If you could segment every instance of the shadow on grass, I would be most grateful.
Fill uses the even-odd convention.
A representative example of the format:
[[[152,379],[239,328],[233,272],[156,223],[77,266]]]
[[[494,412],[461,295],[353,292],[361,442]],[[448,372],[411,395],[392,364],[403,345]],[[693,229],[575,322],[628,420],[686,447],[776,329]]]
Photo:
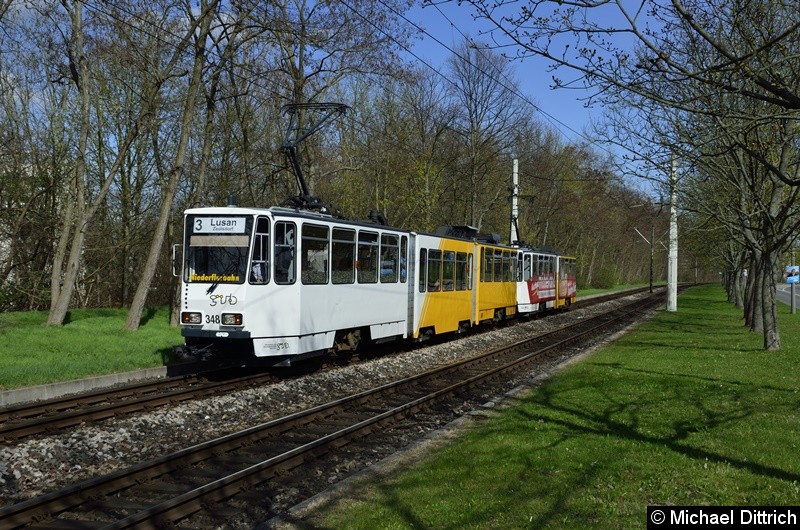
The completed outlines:
[[[650,481],[666,469],[685,467],[687,458],[703,466],[717,464],[752,475],[791,483],[800,481],[800,474],[794,460],[770,458],[776,440],[762,448],[760,437],[770,435],[759,430],[767,413],[773,418],[791,417],[800,405],[799,398],[787,399],[787,389],[690,374],[673,374],[609,364],[596,364],[597,369],[546,383],[533,395],[513,401],[510,408],[473,431],[457,450],[436,459],[422,479],[416,474],[378,482],[364,502],[389,515],[389,525],[400,521],[401,527],[449,529],[509,524],[519,527],[558,527],[584,521],[587,527],[603,527],[605,513],[596,506],[607,501],[597,486],[605,480]],[[624,513],[632,505],[658,504],[657,498],[673,487],[667,480],[661,491],[642,494],[630,491],[617,509]],[[452,513],[430,513],[421,504],[434,503],[437,495]],[[708,488],[709,472],[685,476],[688,483]],[[743,448],[737,446],[741,422],[745,433],[754,432],[757,438]],[[501,471],[484,468],[487,453],[499,466],[504,462],[518,463]],[[495,491],[488,496],[470,488],[473,478]],[[637,470],[629,470],[623,462],[639,456]],[[368,511],[359,522],[376,522]],[[298,528],[325,528],[307,522]],[[725,480],[740,481],[742,476],[731,475]],[[612,368],[624,373],[607,376]],[[466,485],[463,492],[456,486],[464,481]],[[519,508],[531,512],[508,513]],[[679,498],[686,493],[675,490]]]
[[[638,341],[627,340],[624,344],[625,347],[633,349],[648,349],[658,348],[664,350],[675,351],[676,349],[686,350],[689,355],[693,352],[708,352],[715,353],[719,351],[719,347],[714,345],[701,345],[688,341],[682,344],[678,343],[674,340],[666,339],[662,342],[649,339],[648,340]],[[729,347],[729,353],[756,353],[764,350],[746,345],[740,347],[736,346]]]
[[[175,358],[174,353],[172,347],[158,349],[157,353],[160,355],[163,365],[166,366],[175,362]]]
[[[773,403],[756,404],[756,397],[766,390],[763,386],[732,382],[736,390],[711,391],[698,388],[696,392],[686,392],[686,385],[664,383],[661,395],[657,390],[649,396],[652,401],[648,404],[644,397],[631,401],[615,401],[607,393],[602,397],[613,402],[600,411],[596,406],[579,407],[561,404],[557,393],[548,387],[542,388],[530,402],[547,410],[547,414],[530,413],[526,407],[513,411],[527,422],[546,422],[565,429],[574,436],[586,435],[595,436],[611,436],[621,440],[667,448],[676,453],[693,459],[728,465],[753,474],[789,482],[800,481],[800,472],[753,461],[691,445],[688,439],[691,434],[716,430],[726,424],[742,421],[761,422],[755,418],[764,414],[765,410],[780,415],[779,408],[785,408],[787,415],[797,410],[800,404],[781,400],[780,406]],[[643,426],[642,418],[653,419],[657,414],[651,405],[658,400],[670,401],[667,392],[670,387],[674,391],[673,405],[666,407],[673,414],[658,426],[651,423]],[[725,383],[717,379],[681,375],[663,374],[666,379],[708,381],[720,386]],[[726,411],[714,410],[703,402],[703,397],[718,410],[725,401],[738,404]],[[645,432],[657,426],[673,434],[661,436]],[[689,415],[692,410],[699,412],[701,417],[693,418]],[[753,404],[748,406],[741,404],[749,401]],[[742,392],[742,386],[749,388]]]
[[[712,377],[681,373],[670,373],[629,367],[619,363],[608,363],[586,362],[587,366],[589,365],[627,372],[635,374],[659,377],[675,377],[718,385],[722,384],[736,387],[740,390],[752,392],[770,391],[784,393],[791,396],[797,396],[797,392],[795,388],[783,387],[760,383],[758,384]]]
[[[125,310],[118,308],[83,308],[78,310],[69,310],[66,314],[63,322],[63,326],[72,323],[95,318],[110,319],[116,319],[120,318],[125,314]]]
[[[157,312],[157,308],[146,308],[143,312],[139,322],[139,326],[144,326],[156,316]]]

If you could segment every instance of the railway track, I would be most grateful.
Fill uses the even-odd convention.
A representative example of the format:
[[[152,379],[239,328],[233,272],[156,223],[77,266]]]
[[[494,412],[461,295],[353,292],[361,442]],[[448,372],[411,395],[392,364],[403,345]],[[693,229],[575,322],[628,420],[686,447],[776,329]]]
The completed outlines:
[[[222,377],[218,371],[216,375],[208,374],[187,375],[152,381],[141,382],[25,404],[0,409],[0,443],[9,443],[35,435],[48,434],[79,425],[89,424],[110,418],[123,416],[204,397],[212,396],[278,381],[278,376],[266,374],[251,374],[235,377]],[[578,302],[574,308],[586,307],[643,291],[643,289],[599,296]]]
[[[0,410],[0,442],[7,443],[38,434],[48,434],[71,427],[144,411],[199,398],[226,393],[243,388],[278,381],[277,376],[268,374],[248,375],[230,378],[217,374],[221,380],[212,380],[210,374],[198,374],[130,384],[120,387],[84,393],[11,407]]]
[[[481,393],[501,391],[511,376],[527,371],[554,353],[625,326],[663,300],[660,295],[648,297],[570,326],[423,373],[272,421],[48,494],[0,509],[0,529],[27,526],[31,528],[158,528],[176,524],[205,527],[237,517],[244,506],[262,505],[261,517],[266,518],[277,514],[263,504],[271,495],[270,491],[314,473],[311,468],[336,455],[349,445],[364,446],[398,425],[413,423],[410,419],[422,411],[440,407],[446,409],[452,408],[454,402],[462,402],[472,389],[479,389]]]

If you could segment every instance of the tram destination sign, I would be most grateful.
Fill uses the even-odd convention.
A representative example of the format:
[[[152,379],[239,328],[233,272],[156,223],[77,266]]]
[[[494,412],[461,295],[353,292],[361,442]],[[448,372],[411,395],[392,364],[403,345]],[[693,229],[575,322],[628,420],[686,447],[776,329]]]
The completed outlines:
[[[245,233],[246,227],[246,217],[195,217],[193,227],[193,233],[198,234],[210,234],[214,233],[219,234],[223,233],[234,234]]]

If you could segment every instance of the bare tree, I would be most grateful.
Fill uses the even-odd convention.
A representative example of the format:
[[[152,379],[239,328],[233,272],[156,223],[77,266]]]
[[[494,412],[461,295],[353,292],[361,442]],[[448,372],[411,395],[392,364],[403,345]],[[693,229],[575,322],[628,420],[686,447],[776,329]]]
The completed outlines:
[[[759,151],[778,163],[782,173],[787,175],[796,170],[785,166],[796,150],[796,125],[787,120],[781,126],[771,127],[769,131],[754,127],[744,134],[739,123],[729,128],[723,120],[711,120],[703,132],[706,139],[704,147],[692,161],[696,171],[687,186],[691,185],[686,201],[697,211],[724,227],[729,237],[745,250],[749,259],[744,263],[734,254],[728,253],[730,263],[740,265],[735,274],[737,281],[745,268],[749,270],[747,288],[752,295],[744,304],[746,322],[752,330],[764,333],[764,345],[766,350],[778,350],[781,344],[778,330],[775,303],[775,281],[782,273],[779,260],[800,228],[800,209],[797,205],[800,187],[788,185],[751,156],[756,144],[760,144]],[[737,146],[748,142],[751,147],[746,150]]]
[[[360,78],[342,90],[342,100],[347,102],[355,109],[341,123],[342,150],[345,163],[341,178],[333,179],[334,185],[329,189],[335,197],[335,204],[351,215],[364,215],[367,209],[381,211],[391,224],[418,230],[433,231],[442,221],[440,216],[444,190],[445,170],[452,153],[453,134],[451,127],[454,115],[453,108],[438,76],[419,69],[406,78],[382,81],[376,87],[374,77]]]
[[[0,0],[0,21],[2,21],[14,1],[15,0]]]
[[[460,139],[465,152],[464,159],[454,172],[452,189],[456,198],[465,197],[462,221],[480,229],[486,214],[501,200],[505,201],[507,193],[510,153],[514,131],[523,116],[518,103],[516,81],[512,80],[510,67],[505,58],[488,49],[481,49],[471,41],[465,40],[449,60],[452,84],[448,88],[458,110],[453,126]]]
[[[261,9],[253,15],[254,23],[263,26],[274,45],[274,64],[279,65],[275,90],[284,103],[297,104],[320,102],[331,89],[350,76],[361,75],[388,76],[396,75],[402,71],[403,63],[397,51],[407,45],[411,32],[401,15],[413,5],[413,0],[404,0],[388,4],[380,0],[325,2],[314,2],[307,0],[280,0],[263,4]],[[313,194],[318,172],[313,167],[306,175],[307,186]],[[310,141],[305,142],[299,147],[303,152],[312,149],[315,142],[322,142],[323,136],[318,134]],[[308,118],[301,112],[298,116],[298,131],[307,127]]]
[[[90,107],[88,61],[84,48],[83,3],[79,0],[72,4],[64,0],[62,4],[71,20],[71,30],[67,48],[67,53],[72,79],[80,94],[79,135],[74,174],[70,182],[71,194],[74,200],[70,200],[64,214],[64,229],[59,240],[58,249],[54,261],[51,282],[51,307],[47,325],[61,325],[66,315],[78,275],[86,227],[92,216],[86,210],[85,189],[86,167],[86,159],[89,130],[89,111]],[[69,241],[71,228],[76,230],[66,267],[63,266]],[[64,276],[62,284],[61,278],[62,272]]]
[[[621,93],[606,91],[611,87],[692,112],[706,113],[700,102],[689,99],[676,99],[660,93],[647,83],[648,78],[656,77],[671,83],[691,82],[715,91],[733,93],[774,105],[776,109],[800,109],[800,91],[786,79],[787,69],[794,71],[796,44],[800,27],[794,2],[787,0],[767,3],[694,0],[643,0],[633,4],[619,0],[535,0],[527,2],[467,0],[479,16],[493,23],[496,28],[493,36],[498,45],[513,45],[515,56],[521,58],[532,55],[548,58],[556,70],[563,68],[575,75],[570,79],[554,77],[555,87],[582,86],[592,90],[596,98],[619,97]],[[686,38],[696,47],[703,46],[709,53],[708,62],[701,65],[687,60]],[[728,28],[726,33],[714,32],[719,27]]]
[[[202,75],[207,59],[207,40],[209,36],[212,22],[219,4],[219,0],[202,0],[200,6],[201,12],[195,20],[190,9],[185,14],[193,20],[193,26],[197,26],[197,34],[194,39],[193,54],[194,60],[183,109],[181,125],[181,133],[172,169],[169,174],[163,190],[161,208],[156,228],[138,286],[132,301],[125,327],[129,330],[138,330],[147,298],[169,224],[175,194],[184,170],[189,139],[192,131],[192,122],[196,114],[197,98],[202,82]]]
[[[410,120],[407,138],[412,143],[408,150],[413,163],[412,168],[406,176],[405,189],[413,192],[409,199],[414,206],[406,210],[403,223],[406,227],[417,223],[413,228],[423,230],[434,230],[437,224],[446,221],[439,218],[444,190],[446,168],[452,164],[453,151],[449,149],[453,142],[452,124],[456,114],[456,107],[448,96],[438,75],[424,75],[421,71],[412,79],[404,98],[410,106]]]
[[[59,241],[58,250],[54,259],[52,285],[53,299],[47,325],[61,325],[65,319],[81,268],[81,264],[86,235],[91,226],[91,221],[103,202],[145,120],[150,116],[157,101],[160,87],[171,74],[184,48],[178,44],[170,60],[153,78],[149,90],[145,91],[141,107],[134,115],[124,137],[118,141],[113,161],[101,179],[92,201],[88,203],[87,198],[90,190],[87,186],[86,145],[92,124],[89,113],[91,100],[90,88],[92,83],[87,52],[84,48],[83,4],[80,0],[73,3],[63,0],[62,5],[70,18],[71,24],[66,54],[68,70],[71,74],[71,79],[80,93],[79,141],[70,198],[64,211],[65,228]],[[185,27],[184,42],[188,41],[194,33],[197,21]],[[65,255],[69,246],[69,256]]]

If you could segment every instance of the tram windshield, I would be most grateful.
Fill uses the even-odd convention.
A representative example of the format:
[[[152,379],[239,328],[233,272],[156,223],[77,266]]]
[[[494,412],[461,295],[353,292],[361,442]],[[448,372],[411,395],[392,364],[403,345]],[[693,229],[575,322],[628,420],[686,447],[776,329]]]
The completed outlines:
[[[191,283],[245,283],[247,268],[249,243],[253,221],[251,217],[241,216],[198,216],[187,216],[186,225],[186,261],[184,269],[184,281]]]

